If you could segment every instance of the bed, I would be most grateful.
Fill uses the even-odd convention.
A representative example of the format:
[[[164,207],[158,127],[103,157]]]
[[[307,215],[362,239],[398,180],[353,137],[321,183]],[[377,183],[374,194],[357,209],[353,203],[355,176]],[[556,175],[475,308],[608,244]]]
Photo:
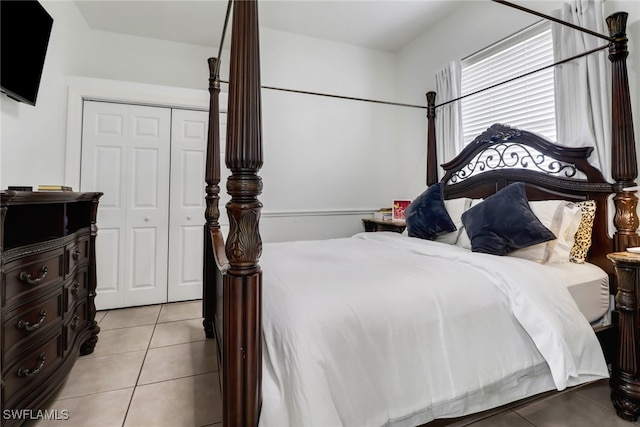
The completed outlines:
[[[631,420],[637,416],[636,377],[620,368],[634,364],[635,353],[615,351],[634,335],[616,327],[636,315],[632,310],[616,310],[611,321],[608,296],[617,294],[615,275],[606,254],[638,245],[636,199],[632,190],[637,173],[626,66],[625,12],[608,17],[613,80],[613,184],[587,162],[592,148],[565,148],[529,132],[499,124],[490,127],[454,159],[443,165],[445,176],[438,180],[435,150],[435,93],[428,93],[427,190],[417,199],[436,200],[452,222],[465,225],[444,233],[435,226],[440,241],[393,233],[362,233],[350,238],[262,245],[259,228],[261,180],[258,173],[262,165],[259,55],[257,5],[251,0],[234,4],[228,108],[226,163],[232,174],[227,180],[229,232],[225,240],[218,222],[220,137],[217,127],[219,83],[216,59],[210,60],[211,122],[208,147],[203,312],[206,336],[219,340],[224,425],[415,425],[483,410],[550,390],[558,390],[610,375],[605,354],[613,366],[611,381],[617,413]],[[588,223],[591,232],[568,241],[564,248],[548,248],[555,235],[524,236],[540,240],[516,251],[520,239],[483,240],[479,225],[495,217],[489,207],[504,209],[506,203],[546,212],[550,218],[577,218],[574,228]],[[478,167],[488,150],[508,153],[517,145],[520,167]],[[465,234],[474,247],[509,248],[507,257],[468,250]],[[531,261],[541,255],[562,257],[561,263]],[[613,219],[608,216],[607,200],[613,196],[616,213]],[[587,249],[572,251],[584,236],[590,241]],[[612,221],[616,230],[612,239],[607,230]],[[620,343],[612,347],[611,333]],[[571,229],[555,221],[563,231]]]

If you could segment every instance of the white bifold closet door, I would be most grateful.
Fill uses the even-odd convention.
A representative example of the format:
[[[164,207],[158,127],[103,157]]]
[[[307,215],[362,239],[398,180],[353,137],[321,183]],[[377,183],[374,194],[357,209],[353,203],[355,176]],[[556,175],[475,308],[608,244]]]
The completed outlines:
[[[81,179],[81,191],[103,191],[98,212],[98,237],[96,241],[97,283],[96,305],[98,309],[107,309],[195,299],[202,297],[202,233],[204,221],[204,170],[207,124],[207,112],[103,102],[85,101],[83,117]]]
[[[204,178],[206,155],[206,144],[208,125],[208,112],[172,109],[171,166],[169,222],[169,237],[168,302],[202,298],[203,252],[203,233],[205,205],[205,183]]]

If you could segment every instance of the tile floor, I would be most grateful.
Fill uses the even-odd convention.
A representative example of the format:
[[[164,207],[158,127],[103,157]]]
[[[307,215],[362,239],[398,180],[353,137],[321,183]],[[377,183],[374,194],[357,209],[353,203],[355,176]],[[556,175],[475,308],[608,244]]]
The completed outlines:
[[[47,405],[47,409],[68,411],[69,419],[62,421],[39,421],[32,426],[95,427],[182,427],[221,426],[221,409],[219,384],[214,341],[205,338],[201,323],[201,300],[98,312],[97,319],[101,328],[98,344],[93,354],[79,358],[65,382]],[[640,424],[623,421],[616,416],[609,398],[609,388],[606,381],[600,381],[563,392],[550,393],[538,398],[461,419],[433,421],[427,427],[533,427],[628,427]]]
[[[201,301],[184,302],[122,309],[98,312],[96,318],[100,327],[99,340],[93,353],[79,358],[62,386],[46,407],[51,410],[68,411],[69,419],[54,422],[41,420],[33,426],[94,427],[104,426],[141,427],[220,426],[222,415],[215,342],[211,339],[206,339],[203,331]]]

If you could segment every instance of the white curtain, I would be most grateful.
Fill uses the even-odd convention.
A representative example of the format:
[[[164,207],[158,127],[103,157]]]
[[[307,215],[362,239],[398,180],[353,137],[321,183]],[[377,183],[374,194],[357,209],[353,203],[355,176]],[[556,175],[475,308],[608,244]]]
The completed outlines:
[[[459,100],[442,106],[436,109],[436,145],[438,165],[452,160],[463,149],[461,110],[461,104]],[[461,63],[458,59],[450,63],[436,73],[436,105],[450,100],[459,98],[461,95]],[[439,165],[438,178],[441,179],[444,175],[444,170]]]
[[[604,50],[556,67],[555,74],[558,143],[567,146],[591,146],[596,147],[589,160],[591,164],[601,170],[606,179],[611,180],[611,106],[610,65]],[[554,11],[554,16],[562,20],[599,33],[606,35],[603,8],[603,0],[573,0],[569,3],[565,3],[561,9]],[[605,40],[559,24],[553,23],[552,28],[555,62],[562,60],[606,44]]]

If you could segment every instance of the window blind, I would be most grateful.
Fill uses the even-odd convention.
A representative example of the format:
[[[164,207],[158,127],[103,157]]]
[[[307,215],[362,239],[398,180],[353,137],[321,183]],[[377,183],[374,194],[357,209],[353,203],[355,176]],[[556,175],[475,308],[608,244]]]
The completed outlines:
[[[462,99],[463,135],[465,146],[495,122],[538,133],[552,141],[556,141],[556,130],[554,88],[554,71],[552,67],[530,75]],[[543,21],[522,31],[467,58],[462,61],[462,76],[461,87],[463,96],[522,75],[554,63],[550,22]]]

